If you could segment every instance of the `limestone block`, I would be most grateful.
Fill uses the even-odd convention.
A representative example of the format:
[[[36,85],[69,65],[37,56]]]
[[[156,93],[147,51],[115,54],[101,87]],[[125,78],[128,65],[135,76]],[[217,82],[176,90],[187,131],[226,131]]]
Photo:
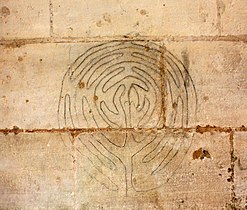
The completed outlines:
[[[75,146],[77,152],[76,156],[77,168],[77,188],[76,192],[77,208],[88,209],[95,209],[99,208],[108,209],[221,209],[225,208],[229,205],[231,198],[231,182],[227,181],[231,174],[227,171],[230,166],[230,151],[229,138],[228,134],[215,133],[211,133],[200,134],[196,133],[166,132],[162,131],[156,132],[94,132],[90,134],[84,133],[77,136]]]
[[[72,208],[74,201],[74,181],[73,164],[71,155],[72,147],[65,141],[69,141],[68,135],[64,134],[41,133],[37,134],[33,133],[34,134],[20,134],[16,135],[12,134],[5,135],[1,133],[0,140],[0,209],[57,209]]]
[[[206,42],[166,42],[162,43],[132,42],[112,42],[53,44],[40,44],[24,45],[19,48],[10,48],[2,46],[1,68],[0,79],[1,83],[0,94],[1,103],[0,116],[4,116],[4,120],[0,122],[0,128],[11,128],[15,126],[26,129],[43,128],[58,128],[60,122],[60,127],[93,128],[105,128],[109,127],[118,128],[148,128],[161,127],[164,123],[169,127],[195,127],[196,125],[239,126],[247,124],[246,117],[246,57],[246,45],[242,43],[224,42],[216,42],[212,43]],[[116,62],[121,64],[115,64],[116,72],[106,66]],[[87,87],[86,81],[92,82],[92,87]]]
[[[73,137],[65,133],[34,133],[1,135],[1,177],[1,188],[0,205],[1,209],[93,209],[97,208],[118,209],[166,209],[189,208],[204,209],[223,208],[227,206],[230,201],[231,187],[231,182],[228,183],[230,162],[228,134],[220,133],[205,133],[205,134],[162,131],[132,132],[99,132],[83,133]]]
[[[102,1],[98,0],[88,1],[73,0],[65,2],[61,0],[53,0],[54,30],[54,35],[61,37],[83,37],[106,36],[136,36],[140,35],[144,36],[175,35],[179,36],[194,35],[216,35],[217,31],[217,8],[215,0],[205,1],[200,0],[196,1],[191,0],[187,1],[181,0],[175,1],[171,0],[165,1],[153,1],[149,0],[143,1],[139,0],[135,1],[122,1],[114,0]]]
[[[236,206],[243,209],[247,207],[247,134],[245,133],[236,133],[234,136],[234,154],[237,159],[236,158],[235,165],[235,169],[234,174],[235,178],[234,182],[235,186]]]
[[[196,124],[204,126],[208,125],[214,125],[223,127],[226,126],[230,126],[235,127],[245,125],[247,124],[247,112],[246,108],[247,104],[246,97],[247,93],[246,89],[247,85],[247,72],[246,68],[247,62],[247,51],[246,44],[230,42],[181,42],[175,43],[171,42],[167,42],[163,44],[172,52],[176,55],[178,59],[182,61],[188,70],[195,87],[197,95],[197,110],[195,123],[191,122],[191,126],[195,126]]]
[[[67,68],[67,61],[69,57],[65,56],[64,52],[68,52],[64,45],[59,51],[59,48],[55,45],[39,45],[34,45],[26,46],[19,48],[3,48],[3,55],[1,59],[1,85],[4,89],[1,89],[1,116],[5,116],[4,123],[0,126],[3,128],[17,126],[25,128],[47,128],[56,127],[57,123],[57,119],[56,114],[61,83],[63,75]],[[61,54],[57,54],[60,50]]]
[[[7,0],[2,0],[0,3],[0,28],[1,26],[0,34],[0,38],[8,39],[13,38],[29,38],[46,37],[50,35],[50,25],[49,4],[49,0],[36,1],[24,0],[20,1],[14,0],[9,1]]]
[[[221,19],[222,35],[246,35],[247,33],[247,29],[246,25],[247,25],[246,21],[247,17],[247,2],[244,0],[218,0],[218,4],[220,8],[221,15]]]

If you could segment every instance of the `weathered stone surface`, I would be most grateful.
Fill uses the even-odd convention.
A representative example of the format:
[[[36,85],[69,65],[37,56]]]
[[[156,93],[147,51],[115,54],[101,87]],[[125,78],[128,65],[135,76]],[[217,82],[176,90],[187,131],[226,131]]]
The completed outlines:
[[[85,1],[74,0],[65,2],[60,0],[53,0],[54,28],[54,35],[61,37],[82,37],[105,36],[117,36],[122,35],[131,36],[146,35],[144,36],[175,35],[216,35],[217,31],[217,8],[215,0],[205,1],[192,1],[194,0],[186,1],[181,0],[177,1],[170,0],[166,1],[153,1],[149,0],[145,1],[122,1],[112,0],[107,2],[103,2],[99,0]]]
[[[141,0],[129,1],[115,0],[67,1],[57,0],[31,1],[1,0],[0,5],[0,119],[0,210],[12,209],[28,210],[49,209],[55,210],[66,209],[132,209],[246,209],[247,197],[247,154],[247,137],[246,133],[247,117],[247,95],[246,0],[186,0],[171,0],[161,1]]]
[[[229,136],[226,134],[208,133],[202,134],[173,132],[159,132],[130,132],[126,133],[120,132],[97,132],[90,134],[80,134],[77,138],[75,146],[77,151],[76,157],[77,167],[77,186],[76,190],[77,204],[78,209],[82,208],[89,209],[101,208],[108,209],[190,209],[218,209],[225,208],[230,203],[231,197],[231,182],[226,181],[231,174],[227,171],[230,166],[230,154]],[[194,156],[202,147],[202,153],[200,157]],[[125,139],[127,144],[123,144]],[[207,157],[202,155],[207,153]]]
[[[157,68],[159,67],[165,74],[161,76],[160,72],[152,74],[152,70],[147,71],[153,79],[148,79],[147,75],[143,74],[145,78],[152,82],[147,86],[152,94],[145,97],[150,101],[157,101],[157,105],[153,120],[142,126],[138,126],[134,119],[141,119],[142,115],[132,114],[132,126],[126,124],[122,125],[113,120],[112,124],[107,121],[111,127],[155,127],[157,121],[155,116],[159,116],[160,110],[160,106],[164,103],[163,109],[166,114],[166,126],[173,127],[193,127],[197,125],[235,126],[239,126],[247,124],[246,117],[246,69],[246,45],[241,43],[217,42],[212,43],[208,42],[165,42],[164,46],[175,55],[170,56],[172,60],[164,60],[163,64],[156,58]],[[2,47],[0,83],[1,104],[0,115],[4,116],[4,120],[0,122],[0,127],[5,128],[11,128],[15,126],[28,129],[39,128],[58,128],[58,115],[60,119],[61,127],[73,127],[73,123],[69,120],[69,112],[67,112],[67,124],[64,123],[66,119],[62,113],[58,114],[59,99],[64,75],[69,73],[68,69],[71,64],[73,70],[74,61],[89,48],[98,45],[90,43],[83,43],[79,44],[41,44],[26,45],[19,48],[10,48]],[[89,121],[86,124],[82,111],[80,111],[81,102],[78,98],[77,102],[79,109],[79,122],[76,121],[78,116],[74,115],[74,105],[72,99],[72,118],[75,120],[74,127],[97,127],[89,107],[85,104],[88,116]],[[65,87],[65,93],[70,93],[73,100],[75,91],[79,89],[83,94],[85,89],[85,83],[79,81],[77,82],[64,83]],[[167,84],[162,84],[165,86],[164,93],[168,95],[164,102],[160,98],[155,99],[155,93],[162,92],[160,84],[163,76],[171,80],[171,90],[170,93]],[[104,93],[98,94],[91,94],[88,100],[100,102]],[[174,81],[180,82],[182,84],[187,81],[187,87],[188,99],[187,101],[184,86],[177,88]],[[134,89],[129,95],[132,105],[137,101]],[[184,73],[187,68],[193,82],[186,75],[180,76],[175,72],[179,70]],[[107,123],[101,123],[101,119],[97,117],[98,127],[108,127]],[[197,111],[195,116],[195,97],[193,84],[195,89],[197,98]],[[67,94],[63,94],[61,100],[64,103]],[[176,100],[179,97],[184,102],[179,104]],[[177,78],[173,80],[170,73],[171,71]],[[164,56],[169,56],[169,53],[165,49]],[[124,116],[120,115],[119,119],[122,123]],[[130,85],[130,80],[122,82]],[[80,68],[85,68],[85,62]],[[153,86],[154,79],[157,86]],[[60,107],[60,111],[64,109],[64,106]],[[173,94],[173,103],[170,95]],[[188,108],[189,112],[182,111]],[[114,106],[109,108],[114,111]],[[143,97],[139,101],[145,101]],[[148,106],[148,100],[144,107]],[[129,73],[125,71],[126,77]],[[118,117],[113,118],[112,119],[118,120]],[[151,62],[151,60],[147,60],[147,63]],[[126,65],[126,67],[131,67],[131,65]],[[149,102],[149,106],[154,105]],[[188,118],[188,124],[185,123]],[[130,54],[131,50],[126,53]],[[67,75],[64,79],[68,79]]]
[[[235,169],[234,173],[235,179],[234,178],[235,190],[234,188],[236,199],[236,207],[244,209],[247,207],[247,157],[247,134],[242,132],[243,133],[235,133],[234,138],[234,154],[237,159],[236,158],[235,165]]]
[[[59,48],[54,45],[47,45],[32,45],[14,49],[8,48],[4,48],[1,60],[1,116],[5,116],[5,118],[1,125],[2,128],[17,126],[25,128],[49,128],[57,126],[57,109],[61,82],[64,72],[66,71],[69,57],[65,57],[64,52],[68,52],[64,45],[59,51],[64,53],[58,55]]]
[[[83,133],[73,138],[67,134],[39,133],[35,134],[1,135],[1,184],[0,209],[92,209],[101,207],[109,209],[155,209],[165,209],[190,208],[203,209],[224,208],[230,202],[231,182],[226,181],[229,177],[230,158],[229,153],[230,148],[227,134],[207,133],[203,134],[159,131],[155,132],[103,132]],[[195,155],[201,148],[202,153],[200,157]],[[153,173],[158,168],[157,173]]]
[[[198,102],[196,116],[197,120],[191,123],[190,126],[199,125],[214,125],[223,127],[226,126],[230,126],[235,127],[245,125],[247,124],[247,111],[246,109],[247,103],[246,99],[247,75],[246,67],[247,63],[247,52],[246,44],[241,43],[217,42],[179,42],[177,43],[169,42],[164,45],[179,58],[178,59],[182,61],[187,68],[195,86]]]
[[[0,1],[0,28],[1,26],[0,34],[0,38],[8,39],[13,38],[27,38],[48,37],[50,34],[50,25],[49,4],[49,0],[39,1],[21,0],[23,1],[11,0],[12,1],[5,0]]]
[[[247,2],[244,0],[218,0],[218,4],[220,9],[221,16],[221,20],[222,34],[225,35],[246,35],[247,33],[246,21],[247,17],[247,10],[246,12]]]
[[[37,134],[20,134],[16,135],[12,134],[5,135],[1,133],[0,140],[0,209],[67,209],[67,208],[71,209],[74,204],[74,179],[73,164],[71,155],[72,147],[66,142],[69,141],[68,135],[62,134],[41,133]]]

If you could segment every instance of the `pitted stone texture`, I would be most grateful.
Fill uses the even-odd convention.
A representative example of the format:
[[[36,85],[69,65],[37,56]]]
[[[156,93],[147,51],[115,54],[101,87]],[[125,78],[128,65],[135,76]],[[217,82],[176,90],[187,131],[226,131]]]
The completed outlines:
[[[15,38],[29,38],[48,37],[50,34],[50,23],[49,4],[49,0],[37,1],[24,0],[20,1],[14,0],[9,1],[7,0],[2,0],[0,3],[0,28],[1,26],[0,34],[0,38],[8,39]]]
[[[12,128],[16,126],[27,129],[42,128],[58,128],[58,116],[59,98],[61,93],[62,83],[64,76],[76,59],[87,50],[103,43],[79,43],[75,44],[39,44],[27,45],[12,49],[2,45],[1,69],[0,78],[0,102],[1,104],[0,115],[5,117],[0,123],[0,128]],[[196,115],[192,113],[188,115],[188,127],[194,127],[198,124],[204,126],[208,124],[224,127],[225,126],[231,126],[235,127],[247,124],[246,117],[246,72],[245,68],[246,64],[246,45],[242,43],[222,42],[165,42],[164,45],[175,57],[176,63],[180,69],[187,69],[193,82],[188,82],[189,78],[184,76],[186,83],[179,79],[181,86],[188,84],[190,89],[193,83],[197,94],[197,110]],[[171,127],[181,127],[183,114],[179,105],[175,103],[171,103],[171,95],[167,95],[167,100],[164,101],[164,109],[166,117],[166,126]],[[160,67],[166,71],[165,78],[169,77],[168,66],[168,62],[164,62]],[[71,83],[71,89],[83,89],[85,84],[79,82],[77,86]],[[194,102],[189,96],[187,109],[193,110]],[[175,92],[176,100],[180,93],[174,84]],[[92,127],[92,125],[85,125],[75,124],[75,127]],[[131,91],[130,98],[137,99],[134,91]],[[171,124],[171,119],[176,119],[180,124]],[[156,73],[155,79],[157,83],[160,83],[159,78]],[[100,100],[100,95],[96,95],[93,100]],[[178,73],[174,79],[181,77]],[[90,108],[87,113],[91,116]],[[169,93],[166,89],[163,94]],[[95,123],[92,117],[91,123]],[[180,110],[176,115],[173,114]],[[153,127],[149,125],[145,127]]]
[[[236,207],[243,209],[247,208],[247,148],[247,136],[246,132],[240,132],[234,134],[234,140],[233,138],[234,144],[234,154],[237,159],[236,158],[235,165],[235,169],[234,174],[235,178],[234,180],[235,190],[234,188],[236,199]]]
[[[244,0],[218,0],[218,5],[220,8],[221,15],[221,19],[222,35],[247,35],[247,29],[246,25],[247,25],[246,21],[247,17],[247,2]]]
[[[146,36],[173,35],[183,36],[190,35],[216,35],[217,31],[217,19],[216,2],[212,0],[206,2],[201,0],[197,1],[185,1],[181,0],[177,1],[170,0],[166,1],[153,1],[149,0],[145,1],[122,1],[112,0],[107,2],[103,2],[99,0],[85,1],[74,0],[65,2],[60,0],[53,0],[54,14],[54,34],[59,37],[83,37],[106,36],[135,36],[142,35]]]
[[[246,107],[247,105],[246,95],[247,79],[247,74],[245,66],[247,65],[247,51],[246,44],[242,43],[224,42],[185,42],[173,43],[169,42],[164,44],[167,48],[177,56],[179,60],[181,60],[186,67],[194,83],[197,95],[197,105],[196,120],[189,125],[192,127],[199,125],[203,126],[210,125],[219,126],[223,127],[227,126],[234,127],[238,127],[247,124],[247,117],[246,119],[247,111]]]
[[[151,43],[128,41],[113,41],[111,42],[101,43],[93,46],[83,53],[71,64],[62,81],[61,93],[59,101],[59,123],[60,127],[107,128],[160,128],[164,124],[163,119],[163,111],[162,106],[164,95],[162,91],[163,85],[162,71],[164,71],[164,59],[167,55],[167,51],[164,47]]]
[[[0,161],[1,165],[0,172],[0,209],[63,209],[67,208],[72,209],[74,198],[73,194],[74,186],[74,178],[72,152],[71,144],[68,144],[69,139],[67,134],[60,134],[42,133],[34,134],[20,134],[16,135],[12,134],[5,135],[1,134],[0,139]]]
[[[229,204],[231,200],[231,183],[227,181],[231,174],[227,171],[230,166],[230,154],[229,135],[216,133],[195,134],[183,134],[178,132],[172,133],[164,133],[160,131],[151,133],[133,132],[128,132],[127,142],[124,147],[118,148],[109,141],[121,142],[124,134],[121,132],[101,133],[97,132],[89,134],[82,134],[77,137],[76,150],[77,148],[77,207],[90,209],[102,207],[108,209],[177,209],[181,208],[209,209],[226,208]],[[165,166],[160,173],[149,177],[150,169],[154,169],[160,164]],[[202,158],[196,158],[194,154],[201,147],[203,152],[207,151],[210,156]],[[109,160],[113,161],[116,165],[111,167]],[[174,142],[178,146],[171,147]],[[124,168],[120,161],[127,167]],[[163,136],[163,142],[159,137]],[[105,136],[108,136],[108,143]],[[156,139],[153,138],[158,135]]]

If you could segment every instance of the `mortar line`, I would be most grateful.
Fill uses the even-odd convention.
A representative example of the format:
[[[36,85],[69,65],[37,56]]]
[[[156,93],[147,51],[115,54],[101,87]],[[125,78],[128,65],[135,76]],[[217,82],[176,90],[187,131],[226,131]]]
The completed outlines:
[[[54,35],[53,19],[54,14],[53,16],[53,7],[52,0],[49,0],[49,14],[50,18],[49,16],[50,22],[50,37],[53,37]]]
[[[226,133],[230,133],[234,131],[239,132],[247,132],[247,127],[243,126],[239,127],[221,127],[206,125],[208,126],[199,126],[199,125],[195,127],[185,128],[171,128],[167,127],[157,128],[62,128],[42,129],[43,128],[37,129],[23,129],[16,127],[9,129],[0,129],[0,133],[7,135],[10,133],[18,134],[21,133],[70,133],[74,137],[80,134],[81,133],[86,133],[103,132],[107,131],[108,132],[127,132],[125,131],[134,132],[154,132],[158,131],[175,132],[195,132],[203,134],[201,133],[211,132]]]
[[[4,45],[4,46],[12,48],[21,47],[22,45],[37,44],[50,44],[55,43],[59,44],[59,43],[63,44],[70,43],[88,43],[92,42],[115,41],[158,41],[169,41],[173,42],[196,41],[208,41],[212,42],[213,41],[236,42],[242,42],[247,43],[247,35],[238,35],[234,36],[232,35],[220,36],[216,35],[218,36],[138,36],[134,37],[128,36],[119,36],[87,37],[48,37],[44,38],[14,39],[1,39],[0,41],[0,45]],[[53,34],[53,25],[51,31]]]

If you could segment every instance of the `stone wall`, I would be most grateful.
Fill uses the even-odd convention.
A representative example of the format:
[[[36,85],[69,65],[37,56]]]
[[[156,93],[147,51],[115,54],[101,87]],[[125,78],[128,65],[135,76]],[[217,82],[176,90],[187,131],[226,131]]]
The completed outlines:
[[[1,50],[0,67],[0,170],[0,209],[126,209],[247,209],[247,90],[247,0],[217,0],[199,1],[166,0],[162,1],[138,0],[131,1],[115,0],[93,0],[89,1],[75,0],[66,1],[56,0],[30,1],[2,0],[0,4],[0,45]]]

